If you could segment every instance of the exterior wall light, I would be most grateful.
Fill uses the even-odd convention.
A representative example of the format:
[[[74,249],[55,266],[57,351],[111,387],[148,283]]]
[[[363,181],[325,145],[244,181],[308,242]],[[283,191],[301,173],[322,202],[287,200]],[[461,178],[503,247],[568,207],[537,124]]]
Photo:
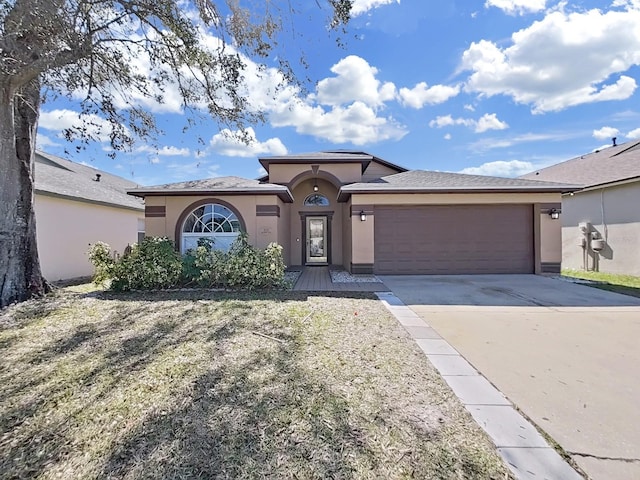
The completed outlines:
[[[314,192],[318,192],[319,190],[319,188],[317,184],[314,184],[313,186],[313,190]]]
[[[556,220],[559,219],[560,213],[561,212],[556,209],[552,209],[549,211],[549,215],[552,219]]]
[[[360,212],[360,220],[364,222],[367,218],[365,213],[362,209]]]

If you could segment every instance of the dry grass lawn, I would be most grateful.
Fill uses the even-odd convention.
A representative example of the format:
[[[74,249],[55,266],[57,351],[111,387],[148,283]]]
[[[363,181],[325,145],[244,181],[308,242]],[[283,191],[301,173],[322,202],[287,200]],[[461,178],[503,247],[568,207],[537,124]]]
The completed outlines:
[[[14,306],[0,312],[0,478],[123,479],[198,478],[371,479],[502,479],[511,477],[488,439],[473,421],[411,339],[375,298],[366,295],[321,297],[289,292],[262,294],[239,294],[208,292],[166,292],[120,295],[85,291],[78,287],[65,289],[51,297]]]

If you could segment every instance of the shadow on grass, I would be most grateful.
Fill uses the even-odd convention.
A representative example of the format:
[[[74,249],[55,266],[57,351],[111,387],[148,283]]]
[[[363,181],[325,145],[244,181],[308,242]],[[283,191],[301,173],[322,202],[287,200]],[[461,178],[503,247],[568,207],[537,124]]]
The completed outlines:
[[[330,380],[320,376],[303,359],[302,342],[306,342],[287,317],[287,311],[302,319],[310,306],[302,303],[273,314],[274,302],[304,302],[310,295],[296,292],[191,292],[103,294],[103,309],[95,314],[95,322],[66,327],[63,319],[56,319],[58,329],[39,328],[43,343],[36,351],[9,346],[24,369],[11,379],[5,367],[0,367],[5,384],[0,385],[0,451],[0,470],[6,478],[36,478],[61,465],[72,477],[123,478],[244,478],[262,477],[291,478],[360,478],[392,471],[398,476],[397,464],[406,465],[406,478],[451,478],[456,471],[468,478],[485,478],[482,463],[469,452],[448,448],[438,429],[428,430],[394,420],[364,417],[355,400],[337,392]],[[409,451],[390,455],[373,432],[385,435],[395,428],[393,435],[407,436]],[[160,376],[167,394],[155,396],[151,390]],[[322,294],[321,297],[354,298],[354,293]],[[359,293],[356,298],[376,298],[370,293]],[[371,422],[384,422],[380,429],[371,429]],[[199,351],[194,354],[181,349],[186,345]],[[164,363],[169,353],[179,360]]]
[[[156,478],[192,477],[197,478],[246,478],[276,476],[295,478],[349,478],[354,470],[353,458],[375,465],[375,455],[367,448],[367,440],[351,417],[348,402],[332,393],[323,382],[315,381],[295,363],[295,350],[284,345],[276,349],[258,350],[241,362],[213,368],[196,379],[190,392],[181,399],[173,410],[149,416],[117,446],[100,476],[120,478],[137,477],[142,472],[153,472]]]

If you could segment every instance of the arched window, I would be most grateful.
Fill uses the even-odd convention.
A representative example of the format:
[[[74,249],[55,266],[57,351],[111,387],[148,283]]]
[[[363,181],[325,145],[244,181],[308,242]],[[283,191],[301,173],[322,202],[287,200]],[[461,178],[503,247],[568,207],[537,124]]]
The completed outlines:
[[[324,195],[317,193],[313,193],[306,197],[304,201],[304,206],[328,206],[330,203],[328,199]]]
[[[225,206],[220,204],[205,204],[192,211],[185,219],[182,229],[182,241],[181,250],[184,254],[187,250],[198,247],[198,242],[201,238],[213,240],[213,248],[227,251],[242,229],[239,220],[235,213]]]

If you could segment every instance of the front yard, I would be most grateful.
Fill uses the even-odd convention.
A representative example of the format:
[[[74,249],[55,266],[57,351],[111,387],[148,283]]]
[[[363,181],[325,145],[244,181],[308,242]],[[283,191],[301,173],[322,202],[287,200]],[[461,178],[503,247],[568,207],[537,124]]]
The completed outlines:
[[[494,447],[449,390],[415,344],[375,298],[369,296],[321,297],[287,292],[264,294],[237,294],[206,292],[181,292],[120,295],[66,288],[52,297],[15,306],[0,312],[0,452],[2,478],[260,478],[447,479],[460,478],[497,479],[510,478]]]

